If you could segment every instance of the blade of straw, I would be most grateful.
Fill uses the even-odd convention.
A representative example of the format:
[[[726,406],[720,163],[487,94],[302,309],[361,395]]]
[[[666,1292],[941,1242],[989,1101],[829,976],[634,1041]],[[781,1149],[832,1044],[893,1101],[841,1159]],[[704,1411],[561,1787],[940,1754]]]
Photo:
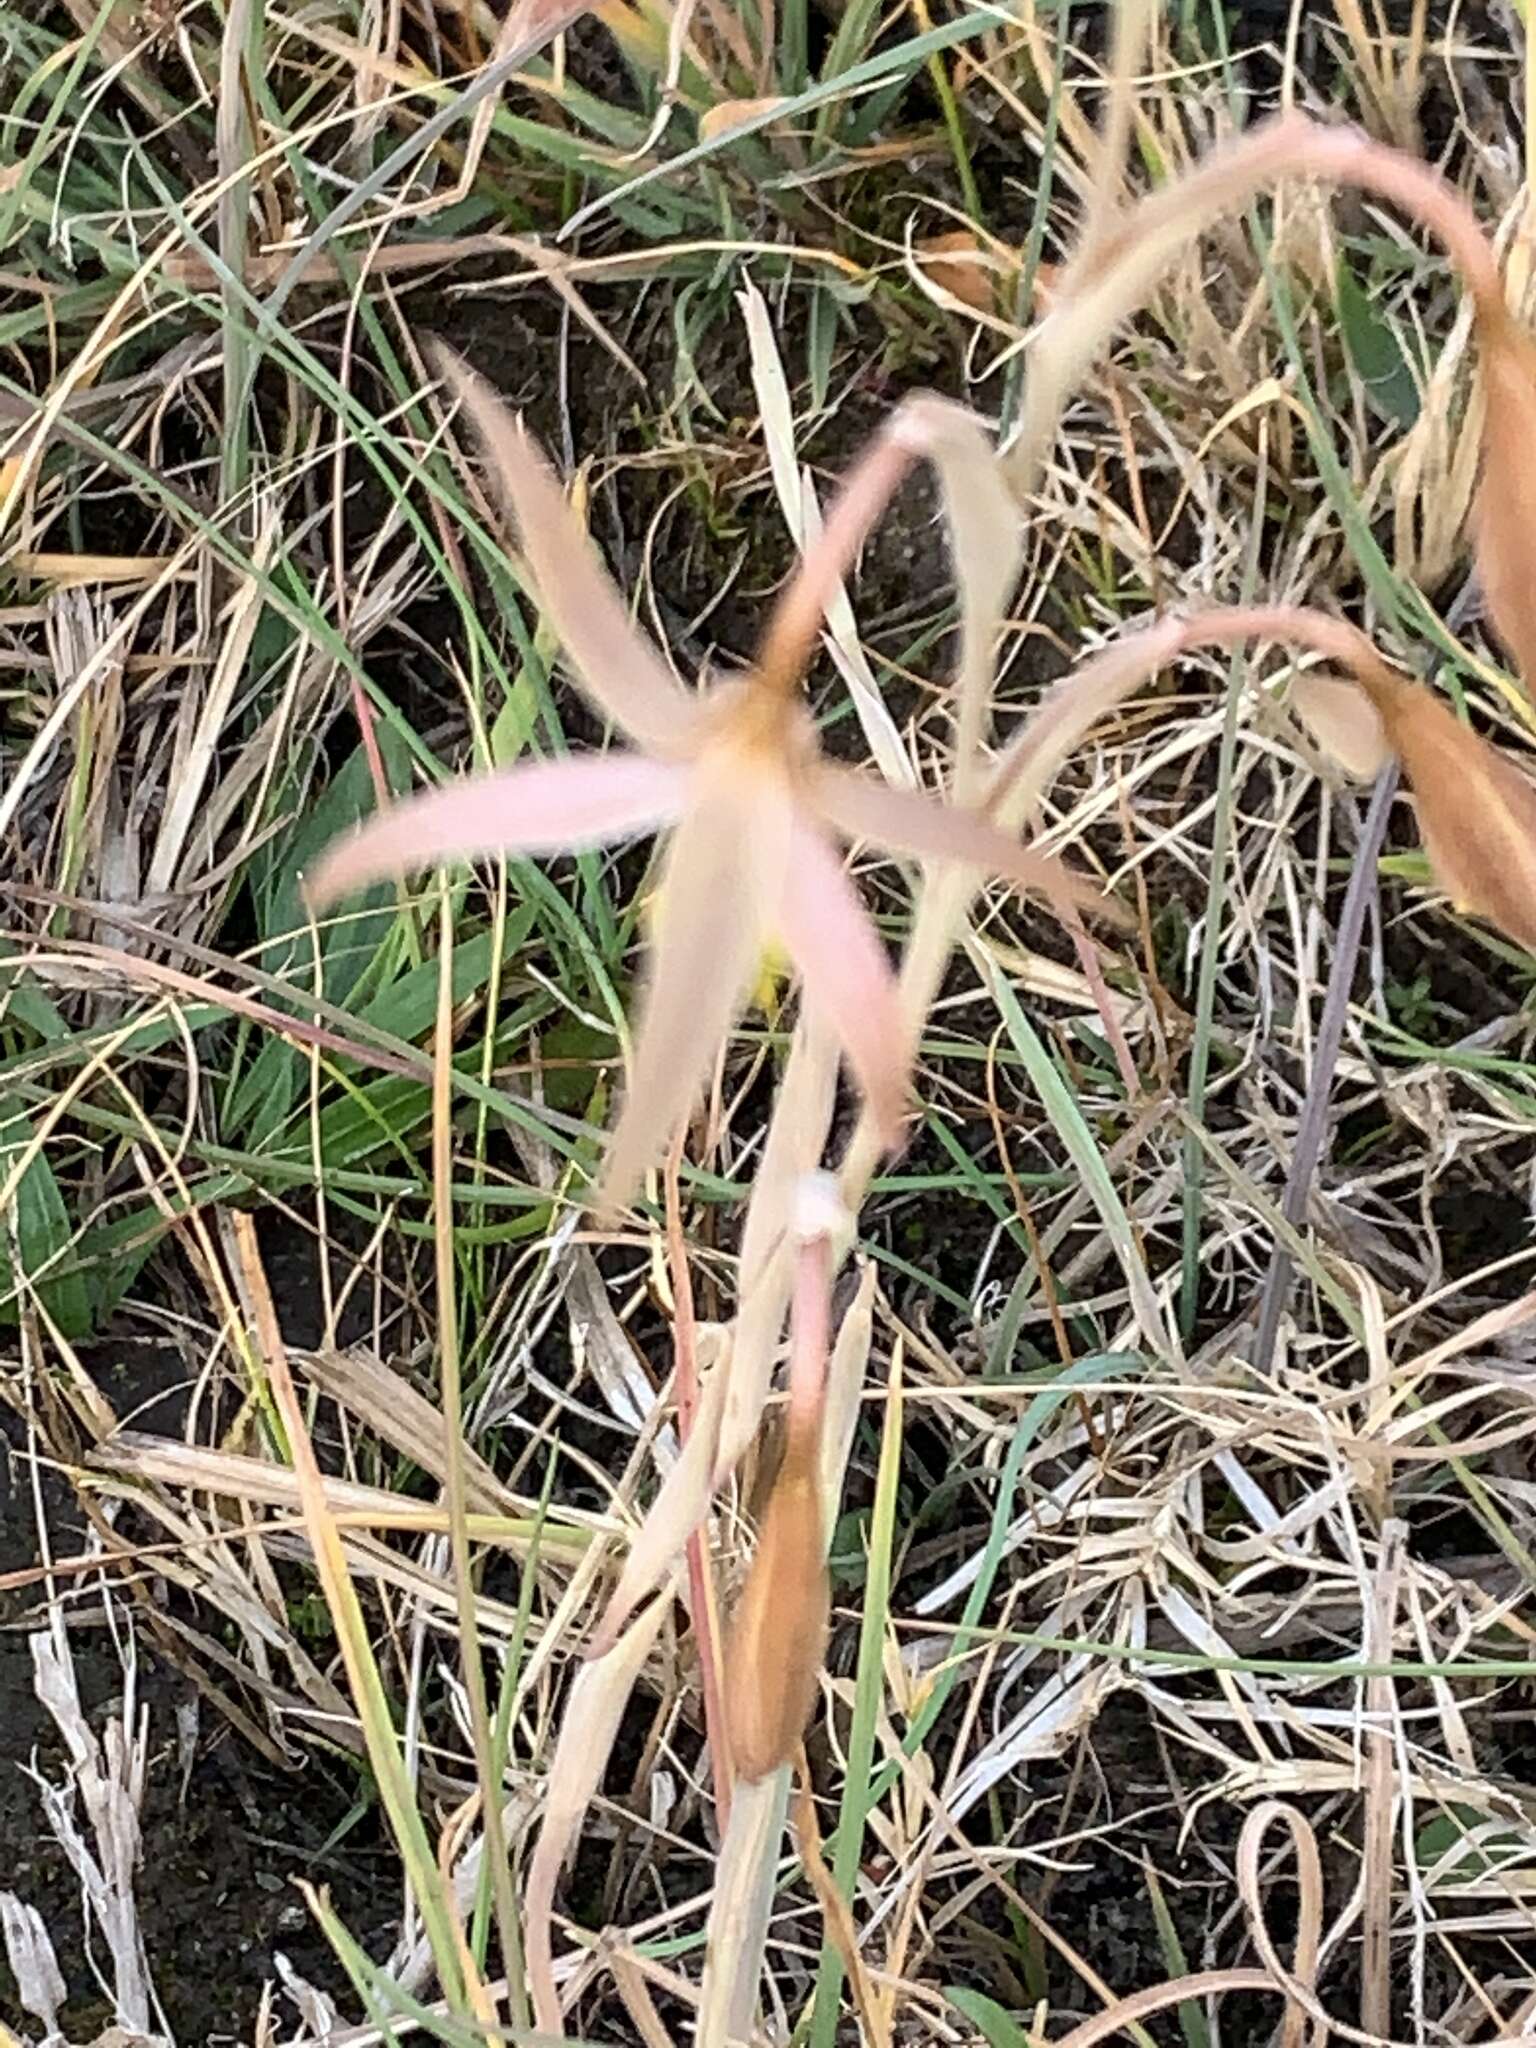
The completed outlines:
[[[726,1836],[719,1856],[706,1936],[706,1952],[694,2048],[729,2048],[752,2035],[776,1869],[784,1833],[791,1773],[786,1766],[757,1783],[739,1783],[733,1796]]]
[[[301,1492],[306,1529],[365,1738],[369,1758],[431,1946],[436,1969],[450,2006],[462,2005],[465,1993],[456,1921],[409,1779],[360,1603],[353,1586],[341,1537],[326,1501],[323,1480],[298,1399],[259,1250],[253,1215],[237,1210],[231,1220],[260,1356],[285,1433]]]
[[[903,1435],[902,1358],[899,1343],[893,1350],[887,1382],[887,1396],[874,1503],[871,1516],[855,1684],[854,1717],[848,1740],[843,1792],[833,1862],[833,1878],[843,1898],[851,1902],[862,1855],[868,1814],[872,1803],[872,1774],[877,1724],[883,1692],[885,1650],[898,1486]],[[829,1939],[823,1943],[815,1989],[809,2048],[833,2048],[845,1965],[837,1948]]]

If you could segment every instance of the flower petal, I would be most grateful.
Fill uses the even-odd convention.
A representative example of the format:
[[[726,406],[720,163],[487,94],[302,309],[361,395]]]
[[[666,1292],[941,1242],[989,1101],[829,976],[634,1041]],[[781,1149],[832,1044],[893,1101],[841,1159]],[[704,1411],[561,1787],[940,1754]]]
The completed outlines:
[[[577,850],[651,830],[676,816],[686,795],[687,770],[633,753],[617,752],[522,764],[502,772],[454,782],[406,799],[330,846],[305,884],[310,902],[318,908],[374,880],[445,859],[471,859],[500,851],[532,854]]]
[[[894,1142],[905,1107],[912,1046],[898,998],[895,979],[880,938],[835,850],[814,820],[797,816],[792,825],[784,884],[777,920],[779,933],[802,978],[807,1000],[838,1040],[887,1143]]]
[[[439,344],[431,351],[438,370],[471,419],[492,463],[495,482],[515,521],[519,541],[542,602],[586,692],[602,713],[648,750],[674,752],[689,741],[693,702],[634,625],[580,518],[568,502],[552,469],[522,423],[462,360]]]
[[[1500,303],[1480,316],[1485,413],[1482,474],[1472,516],[1477,568],[1488,617],[1519,670],[1528,695],[1536,699],[1536,592],[1533,588],[1531,540],[1536,503],[1536,344]]]
[[[1398,676],[1385,683],[1367,674],[1363,676],[1416,798],[1421,835],[1436,879],[1458,909],[1486,919],[1525,948],[1536,953],[1536,788],[1505,754],[1466,725],[1427,686]]]
[[[1122,922],[1125,916],[1093,880],[1076,874],[1057,857],[1029,849],[972,811],[878,783],[851,771],[821,763],[806,771],[805,786],[815,809],[846,838],[877,842],[893,852],[927,861],[952,861],[1010,880],[1016,887],[1046,895],[1058,909],[1071,906]]]
[[[595,1207],[602,1214],[621,1209],[691,1108],[735,1017],[760,959],[766,933],[765,882],[782,863],[788,805],[779,796],[760,797],[723,778],[684,812],[669,850],[661,885],[661,917],[635,1042],[624,1109],[613,1136]]]
[[[1354,680],[1309,670],[1294,676],[1290,688],[1290,703],[1320,749],[1348,775],[1360,781],[1373,781],[1392,756],[1380,714]]]

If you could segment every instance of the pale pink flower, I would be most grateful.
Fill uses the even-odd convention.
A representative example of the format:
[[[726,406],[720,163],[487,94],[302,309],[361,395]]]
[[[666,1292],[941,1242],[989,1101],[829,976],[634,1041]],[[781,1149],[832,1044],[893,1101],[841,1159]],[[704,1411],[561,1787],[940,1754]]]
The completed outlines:
[[[905,1108],[913,1050],[885,950],[844,867],[837,841],[870,841],[918,861],[955,860],[1064,901],[1104,905],[1098,891],[1051,857],[1028,850],[979,816],[879,782],[825,759],[798,688],[841,569],[907,467],[925,449],[922,408],[900,414],[850,474],[821,538],[779,600],[752,671],[688,693],[633,626],[578,516],[530,436],[475,373],[441,350],[440,370],[476,425],[517,528],[526,565],[578,681],[595,707],[634,742],[634,748],[527,763],[411,797],[327,851],[309,881],[310,899],[320,905],[383,875],[449,858],[574,851],[668,828],[659,934],[654,940],[623,1110],[609,1148],[599,1201],[605,1209],[623,1204],[691,1108],[749,991],[767,943],[776,939],[798,974],[806,1003],[826,1021],[888,1141],[894,1140]]]

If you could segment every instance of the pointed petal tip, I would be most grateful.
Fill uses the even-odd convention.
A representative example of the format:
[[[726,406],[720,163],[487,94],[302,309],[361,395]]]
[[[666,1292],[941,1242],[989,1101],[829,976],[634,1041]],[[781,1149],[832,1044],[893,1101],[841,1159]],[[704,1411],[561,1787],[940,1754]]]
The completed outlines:
[[[899,791],[839,765],[821,761],[813,774],[812,801],[824,820],[846,839],[875,842],[890,852],[924,861],[951,861],[1011,883],[1015,888],[1045,896],[1059,916],[1070,908],[1124,929],[1135,923],[1095,877],[1074,869],[1062,858],[1024,844],[982,814],[911,791]]]
[[[640,1172],[625,1164],[617,1176],[613,1171],[613,1146],[610,1140],[608,1155],[598,1179],[592,1186],[586,1207],[589,1222],[594,1229],[606,1234],[616,1233],[623,1227],[639,1185]]]
[[[318,917],[333,908],[339,900],[378,877],[374,863],[369,860],[361,843],[366,835],[366,828],[356,828],[328,846],[311,868],[302,872],[299,878],[300,897],[311,916]]]
[[[910,1091],[904,1082],[880,1090],[878,1095],[866,1094],[865,1105],[883,1153],[890,1156],[905,1146],[906,1124],[910,1106]]]
[[[455,398],[462,400],[473,395],[491,395],[487,381],[461,353],[439,338],[433,336],[424,343],[424,351],[435,373],[450,390]],[[521,417],[505,407],[509,419],[521,424]]]
[[[593,1228],[606,1233],[618,1233],[634,1223],[637,1206],[644,1200],[646,1176],[660,1162],[673,1129],[640,1112],[631,1078],[620,1104],[618,1117],[608,1138],[606,1150],[587,1202],[587,1215]]]
[[[423,353],[437,375],[447,381],[452,381],[468,367],[457,351],[437,336],[427,336],[422,343]]]
[[[475,370],[441,343],[432,346],[432,361],[451,395],[458,401],[484,459],[488,480],[507,512],[540,601],[562,643],[585,694],[603,716],[649,750],[688,751],[693,731],[691,698],[634,623],[560,477],[522,416]]]

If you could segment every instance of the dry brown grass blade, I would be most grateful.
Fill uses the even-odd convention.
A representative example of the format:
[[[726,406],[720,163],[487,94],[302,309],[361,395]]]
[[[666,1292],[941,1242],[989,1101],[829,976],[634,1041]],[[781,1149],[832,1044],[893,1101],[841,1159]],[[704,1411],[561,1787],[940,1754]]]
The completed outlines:
[[[749,278],[738,298],[747,333],[752,380],[770,472],[783,517],[800,555],[815,558],[826,544],[821,512],[811,472],[802,470],[796,449],[793,395],[766,300]],[[826,587],[825,618],[827,646],[848,690],[871,754],[884,777],[898,786],[911,786],[914,776],[896,724],[885,703],[861,642],[852,602],[841,580]]]
[[[58,2014],[69,1996],[43,1915],[9,1891],[0,1891],[0,1931],[18,2002],[29,2016],[42,2022],[45,2040],[57,2042],[63,2038],[58,2031]],[[0,2032],[0,2048],[16,2040],[6,2032]]]
[[[417,1802],[417,1788],[406,1766],[339,1531],[327,1503],[325,1484],[293,1380],[251,1213],[236,1210],[229,1219],[238,1266],[237,1279],[274,1406],[286,1435],[309,1539],[356,1709],[367,1739],[369,1757],[429,1938],[440,1983],[450,2005],[462,2006],[464,1987],[459,1962],[459,1924],[449,1892],[441,1885]]]
[[[1372,34],[1359,0],[1336,0],[1337,17],[1349,41],[1353,70],[1381,126],[1397,145],[1411,150],[1419,145],[1417,110],[1426,35],[1427,0],[1412,0],[1411,9],[1374,9],[1379,32]],[[1400,39],[1406,46],[1401,63],[1394,61],[1394,47]],[[1402,14],[1409,14],[1405,35],[1398,30]]]
[[[826,1937],[840,1957],[850,1985],[865,2039],[872,2046],[890,2038],[871,1988],[869,1974],[864,1965],[852,1912],[825,1860],[809,1772],[803,1747],[798,1760],[799,1781],[794,1794],[793,1813],[796,1838],[802,1864],[821,1911]]]
[[[56,552],[20,549],[8,555],[6,567],[16,575],[61,587],[104,584],[136,584],[167,577],[177,569],[178,556],[123,556],[103,554]]]
[[[1310,2017],[1317,2029],[1312,2048],[1322,2048],[1330,2023],[1317,2004],[1314,1987],[1322,1930],[1324,1900],[1322,1870],[1313,1829],[1297,1809],[1279,1800],[1265,1800],[1248,1815],[1240,1840],[1237,1864],[1238,1887],[1248,1913],[1254,1940],[1274,1981],[1288,1999],[1282,2035],[1283,2048],[1301,2048],[1305,2020]],[[1271,1826],[1278,1823],[1289,1831],[1297,1860],[1298,1911],[1294,1967],[1288,1971],[1277,1953],[1266,1917],[1266,1891],[1260,1865],[1264,1840]]]
[[[402,1375],[360,1347],[345,1351],[318,1351],[301,1357],[306,1378],[355,1416],[369,1430],[439,1481],[444,1480],[447,1460],[446,1432],[441,1410]],[[463,1449],[466,1494],[471,1508],[484,1515],[535,1516],[538,1503],[520,1498],[504,1486],[481,1455],[467,1442]]]
[[[137,957],[121,948],[79,940],[26,956],[25,967],[42,981],[63,986],[144,986],[174,996],[181,996],[247,1018],[275,1035],[302,1047],[320,1047],[356,1061],[364,1067],[420,1079],[427,1071],[426,1061],[378,1049],[317,1024],[288,1015],[241,992],[158,962]]]
[[[55,1725],[65,1753],[73,1797],[66,1798],[40,1780],[49,1826],[82,1889],[86,1927],[99,1935],[112,1961],[112,2016],[130,2035],[151,2041],[153,2024],[161,2009],[152,1981],[136,1891],[147,1768],[147,1722],[137,1705],[132,1662],[127,1666],[125,1699],[98,1734],[82,1706],[73,1654],[61,1616],[52,1625],[29,1636],[35,1695]]]
[[[291,1468],[266,1459],[184,1443],[124,1429],[92,1450],[86,1475],[95,1474],[194,1490],[234,1501],[298,1513],[304,1503],[297,1476]],[[446,1525],[444,1510],[434,1502],[412,1500],[398,1492],[326,1475],[323,1481],[323,1501],[336,1525],[360,1529],[440,1531]],[[531,1506],[521,1518],[496,1509],[470,1516],[471,1530],[484,1539],[532,1540],[537,1524],[537,1510]],[[567,1541],[559,1527],[545,1527],[541,1541],[546,1550]],[[593,1517],[593,1526],[611,1534],[615,1526],[610,1517]]]
[[[714,1490],[715,1458],[725,1394],[731,1375],[730,1335],[725,1331],[717,1337],[722,1353],[702,1376],[702,1396],[681,1452],[631,1541],[620,1575],[590,1646],[590,1656],[601,1657],[611,1649],[639,1603],[655,1588],[706,1516]]]
[[[610,1955],[610,1967],[614,1983],[643,2048],[676,2048],[676,2044],[661,2018],[648,1984],[631,1956],[616,1950]]]
[[[1231,1968],[1189,1974],[1129,1996],[1050,2043],[1048,2048],[1091,2048],[1133,2028],[1160,2011],[1234,1991],[1280,1991],[1281,1987],[1265,1971],[1249,1968]],[[1048,2047],[1037,2035],[1038,2048]]]
[[[222,616],[223,639],[201,703],[187,702],[177,726],[175,752],[167,778],[167,801],[147,870],[146,889],[152,896],[170,891],[180,876],[199,812],[206,809],[207,789],[221,746],[226,743],[231,706],[246,669],[247,656],[264,611],[263,583],[281,535],[276,506],[265,500],[260,509],[258,528],[252,547],[250,575],[242,577],[228,599]]]
[[[1393,1831],[1395,1812],[1394,1735],[1392,1723],[1396,1698],[1392,1679],[1377,1675],[1368,1682],[1367,1703],[1370,1720],[1361,1874],[1362,1928],[1360,2025],[1367,2036],[1384,2037],[1390,2032],[1393,1983],[1390,1938],[1393,1909]],[[1391,1663],[1401,1578],[1409,1532],[1406,1523],[1391,1517],[1382,1527],[1380,1560],[1375,1576],[1367,1652],[1373,1663]]]

